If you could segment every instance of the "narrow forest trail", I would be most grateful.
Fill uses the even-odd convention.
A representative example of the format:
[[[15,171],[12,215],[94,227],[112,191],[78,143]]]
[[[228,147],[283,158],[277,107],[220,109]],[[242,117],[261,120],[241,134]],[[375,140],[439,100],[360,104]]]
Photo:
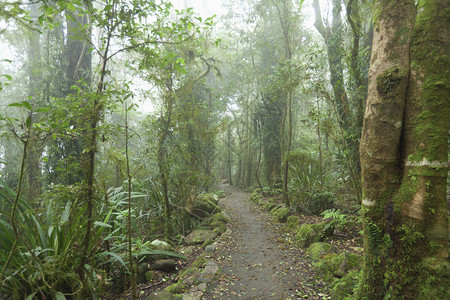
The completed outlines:
[[[229,228],[217,241],[217,247],[211,257],[222,268],[218,280],[209,285],[207,292],[203,295],[203,299],[319,299],[327,293],[321,291],[325,289],[323,282],[317,278],[313,269],[301,250],[283,241],[287,236],[282,235],[271,220],[271,216],[249,200],[250,195],[226,184],[221,186],[228,196],[220,200],[219,204],[230,219]]]

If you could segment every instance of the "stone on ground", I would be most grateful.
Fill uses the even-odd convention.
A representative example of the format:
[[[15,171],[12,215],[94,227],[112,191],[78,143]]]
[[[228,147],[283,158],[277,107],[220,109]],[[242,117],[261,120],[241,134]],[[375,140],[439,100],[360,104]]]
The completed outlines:
[[[323,258],[327,255],[334,252],[335,248],[334,246],[328,243],[320,242],[316,242],[312,244],[311,244],[309,248],[305,252],[315,261],[319,260]]]
[[[176,263],[175,260],[171,259],[164,259],[162,260],[158,260],[151,264],[151,268],[155,270],[159,270],[165,272],[169,272],[174,271],[176,267]]]
[[[172,249],[171,245],[164,241],[162,241],[157,239],[153,241],[152,241],[150,245],[151,245],[154,250],[158,250],[167,251],[173,250]]]
[[[313,243],[315,242],[319,242],[323,240],[323,230],[326,224],[326,222],[322,222],[324,223],[312,224],[303,224],[298,230],[295,238],[298,243],[300,247],[305,248],[309,246]]]
[[[214,239],[217,235],[217,234],[210,230],[205,230],[199,229],[201,230],[196,230],[190,233],[185,239],[185,243],[188,245],[197,245],[202,244],[207,241],[210,240]]]
[[[199,218],[206,218],[217,212],[219,212],[222,210],[217,206],[218,202],[218,198],[216,195],[207,193],[201,195],[197,197],[195,201],[192,205],[191,207],[187,207],[187,210],[193,215]]]

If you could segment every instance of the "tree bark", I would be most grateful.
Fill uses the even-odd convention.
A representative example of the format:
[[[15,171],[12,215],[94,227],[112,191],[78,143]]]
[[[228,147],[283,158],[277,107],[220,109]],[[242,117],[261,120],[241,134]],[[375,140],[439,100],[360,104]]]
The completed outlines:
[[[413,0],[395,2],[384,0],[375,2],[373,49],[369,74],[369,86],[360,151],[362,174],[364,225],[365,229],[364,242],[366,250],[362,295],[370,299],[403,297],[407,299],[450,299],[448,288],[449,276],[447,271],[450,265],[448,261],[448,216],[446,196],[446,187],[448,167],[448,133],[450,117],[450,67],[449,63],[450,35],[450,22],[445,14],[450,8],[447,0],[421,1],[416,8]]]
[[[231,143],[232,139],[232,132],[231,125],[229,125],[229,127],[227,131],[227,154],[227,166],[229,182],[229,185],[233,185],[232,174],[232,163],[231,159],[232,155],[232,147]]]
[[[26,192],[26,198],[33,203],[38,199],[41,193],[41,148],[36,131],[30,128],[30,138],[28,144],[27,167],[27,180],[28,186]],[[34,106],[36,106],[39,95],[39,86],[41,63],[40,33],[36,31],[31,31],[28,45],[29,81],[29,95]],[[31,8],[30,18],[37,19],[39,14],[39,3],[30,4]],[[39,121],[39,115],[35,113],[31,115],[32,124]]]
[[[334,96],[335,99],[339,117],[339,124],[345,131],[349,127],[351,119],[347,95],[345,90],[344,81],[342,59],[342,52],[339,45],[341,36],[342,22],[340,14],[341,12],[341,1],[337,0],[333,0],[333,14],[332,27],[325,27],[322,20],[320,5],[318,0],[314,0],[313,5],[315,12],[315,21],[314,25],[324,39],[327,48],[327,52],[330,72],[330,82],[333,88]]]

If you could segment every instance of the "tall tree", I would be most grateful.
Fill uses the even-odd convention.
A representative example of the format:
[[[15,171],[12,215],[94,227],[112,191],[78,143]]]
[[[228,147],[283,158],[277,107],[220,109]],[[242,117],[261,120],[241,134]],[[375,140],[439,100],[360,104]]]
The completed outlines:
[[[326,45],[330,75],[330,83],[333,89],[334,99],[339,127],[341,134],[341,143],[343,144],[344,160],[351,177],[351,182],[359,201],[360,199],[360,186],[358,150],[359,136],[360,128],[358,124],[362,119],[357,115],[362,113],[361,97],[355,97],[356,101],[361,100],[356,105],[356,115],[353,115],[345,86],[344,73],[344,52],[342,48],[343,30],[343,24],[341,15],[342,5],[342,0],[332,0],[332,19],[331,26],[324,22],[322,18],[321,9],[319,0],[314,0],[313,5],[315,12],[315,21],[314,25],[323,38]],[[359,7],[355,1],[349,1],[347,7],[348,19],[354,32],[352,45],[350,70],[356,83],[358,89],[363,85],[357,65],[354,63],[358,54],[360,34]],[[362,90],[366,89],[362,86]]]
[[[41,148],[40,144],[37,140],[37,135],[34,129],[30,131],[31,136],[28,147],[27,164],[27,179],[28,187],[26,190],[27,198],[32,201],[38,200],[41,190],[41,163],[40,159],[41,155]],[[28,62],[29,68],[28,72],[29,76],[29,96],[35,105],[39,96],[40,76],[41,68],[40,37],[40,33],[36,30],[30,30],[29,34],[28,53]],[[39,13],[39,3],[30,3],[30,16],[33,20],[37,20]],[[38,114],[30,114],[31,122],[35,122],[38,121]]]
[[[364,242],[366,250],[362,296],[372,299],[403,297],[407,299],[450,299],[449,286],[448,214],[446,196],[446,187],[448,167],[448,138],[450,115],[450,37],[449,2],[445,0],[418,1],[417,7],[414,0],[398,1],[382,1],[375,1],[373,49],[369,74],[369,89],[360,148],[362,174],[364,225],[365,229]]]
[[[341,2],[340,0],[333,0],[333,17],[331,27],[325,25],[322,19],[320,4],[318,0],[314,0],[313,5],[315,12],[315,21],[314,25],[323,38],[325,42],[327,50],[330,73],[330,82],[333,88],[334,96],[339,117],[340,126],[347,129],[351,120],[347,95],[344,84],[344,77],[341,46],[342,31]]]

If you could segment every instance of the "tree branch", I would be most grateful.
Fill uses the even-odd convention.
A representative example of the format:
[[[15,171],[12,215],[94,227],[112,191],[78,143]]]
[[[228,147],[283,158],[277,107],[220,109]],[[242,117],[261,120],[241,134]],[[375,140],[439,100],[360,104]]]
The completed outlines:
[[[313,4],[312,5],[314,9],[315,13],[315,20],[314,25],[319,32],[326,41],[327,38],[327,29],[324,25],[321,14],[321,10],[319,2],[319,0],[313,0]]]

